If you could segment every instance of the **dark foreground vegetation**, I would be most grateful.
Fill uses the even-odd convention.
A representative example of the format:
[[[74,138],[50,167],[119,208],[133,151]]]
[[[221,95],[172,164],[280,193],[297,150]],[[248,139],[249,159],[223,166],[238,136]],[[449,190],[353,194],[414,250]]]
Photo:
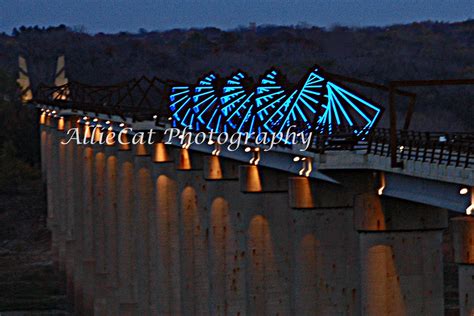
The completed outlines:
[[[64,289],[64,275],[55,268],[51,259],[50,244],[51,239],[49,231],[45,226],[45,212],[46,205],[41,180],[25,181],[16,187],[15,192],[0,192],[0,315],[65,315],[68,307]]]
[[[0,315],[10,316],[41,315],[65,315],[68,307],[64,291],[64,275],[58,272],[52,264],[50,248],[51,238],[50,233],[45,226],[46,212],[46,200],[39,165],[39,152],[37,119],[35,111],[27,108],[16,99],[16,90],[15,81],[4,73],[0,71],[0,234]]]

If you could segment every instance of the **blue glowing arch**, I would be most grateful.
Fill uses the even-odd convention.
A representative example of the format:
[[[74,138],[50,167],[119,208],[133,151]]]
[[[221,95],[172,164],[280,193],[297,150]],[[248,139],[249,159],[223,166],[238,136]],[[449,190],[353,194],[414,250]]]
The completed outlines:
[[[217,79],[217,75],[210,73],[199,80],[195,86],[180,84],[172,87],[169,99],[171,103],[170,103],[169,107],[172,112],[173,126],[186,127],[192,130],[198,131],[202,130],[209,121],[209,118],[212,117],[214,108],[217,106],[218,102],[217,90],[215,86]]]
[[[341,128],[345,128],[352,131],[357,135],[362,135],[367,133],[378,119],[382,109],[352,92],[328,80],[326,85],[327,91],[325,104],[323,105],[324,111],[323,115],[318,119],[318,128],[321,132],[325,130],[330,135],[333,131],[334,127]]]
[[[242,128],[240,123],[242,122],[242,114],[249,106],[253,99],[254,93],[245,88],[245,82],[250,80],[246,74],[242,72],[237,72],[236,74],[231,76],[227,81],[222,90],[222,95],[220,99],[221,103],[222,125],[222,130],[226,132],[237,131]]]
[[[382,113],[382,108],[373,102],[361,96],[340,84],[330,80],[330,76],[321,69],[315,65],[296,87],[290,88],[284,85],[285,80],[278,70],[272,68],[264,74],[255,86],[250,86],[251,79],[243,72],[239,71],[222,81],[213,73],[206,75],[194,85],[180,84],[173,84],[169,97],[169,107],[172,113],[172,125],[176,127],[187,127],[195,131],[207,130],[217,132],[259,133],[264,132],[276,134],[280,133],[284,134],[289,127],[294,126],[294,131],[307,133],[312,132],[329,135],[338,130],[350,131],[353,135],[364,137],[375,125]]]
[[[193,102],[194,104],[193,109],[197,116],[197,121],[192,125],[194,129],[198,131],[202,128],[199,127],[204,125],[207,130],[214,130],[211,126],[213,120],[216,116],[219,117],[220,113],[218,113],[219,105],[219,98],[217,94],[218,93],[216,85],[218,79],[216,75],[211,73],[201,79],[194,89]]]
[[[260,133],[263,129],[263,123],[286,97],[287,93],[280,82],[284,80],[283,79],[277,70],[272,69],[265,74],[260,80],[254,92],[248,93],[246,98],[234,110],[229,116],[228,122],[229,121],[235,132],[246,133]]]
[[[313,124],[314,118],[319,111],[320,113],[321,104],[320,100],[324,89],[324,79],[318,73],[318,68],[315,68],[306,76],[298,88],[292,92],[272,114],[268,118],[264,124],[265,129],[269,132],[278,134],[282,133],[292,126],[294,126],[297,131],[308,131],[313,129]]]
[[[191,93],[192,89],[190,86],[184,85],[176,85],[171,88],[171,92],[169,97],[170,103],[169,107],[172,113],[173,125],[175,127],[179,126],[183,127],[187,127],[185,122],[185,118],[193,115],[192,110],[193,105]]]

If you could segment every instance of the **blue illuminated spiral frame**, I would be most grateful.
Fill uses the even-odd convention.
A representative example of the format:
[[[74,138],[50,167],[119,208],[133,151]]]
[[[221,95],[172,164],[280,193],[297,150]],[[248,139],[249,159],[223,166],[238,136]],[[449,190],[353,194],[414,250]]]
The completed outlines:
[[[383,108],[371,100],[332,80],[330,74],[325,73],[319,66],[313,66],[296,86],[288,87],[285,78],[276,68],[269,69],[254,85],[246,73],[242,71],[235,72],[230,77],[221,79],[212,72],[200,78],[196,84],[170,83],[169,108],[172,113],[172,127],[187,128],[196,132],[205,131],[236,133],[258,133],[265,132],[278,135],[284,134],[288,128],[293,127],[293,131],[313,134],[332,135],[340,131],[349,131],[352,135],[363,138],[375,127],[383,112]]]

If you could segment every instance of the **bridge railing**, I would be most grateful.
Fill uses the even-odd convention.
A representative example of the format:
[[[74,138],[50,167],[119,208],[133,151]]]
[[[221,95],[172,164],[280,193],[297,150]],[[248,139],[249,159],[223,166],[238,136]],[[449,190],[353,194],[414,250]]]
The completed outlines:
[[[467,168],[474,168],[474,134],[470,133],[419,132],[413,131],[399,130],[397,133],[397,158],[402,161],[405,160],[425,162]],[[390,129],[386,128],[376,128],[365,138],[358,137],[354,135],[353,131],[347,130],[339,130],[335,133],[331,135],[317,135],[314,139],[310,150],[319,153],[323,153],[328,151],[347,150],[355,150],[364,151],[368,154],[391,157],[390,142]]]
[[[401,130],[397,132],[397,158],[400,160],[408,160],[426,162],[459,167],[474,168],[474,134],[464,133],[449,133],[427,132],[421,132]],[[390,129],[377,128],[371,135],[368,140],[366,153],[389,157],[391,155],[390,146]]]
[[[330,134],[318,133],[314,136],[312,144],[310,150],[317,153],[323,153],[327,151],[348,150],[367,150],[367,140],[366,140],[369,135],[358,135],[354,129],[346,127],[339,127],[333,130]],[[371,134],[374,131],[370,131]]]

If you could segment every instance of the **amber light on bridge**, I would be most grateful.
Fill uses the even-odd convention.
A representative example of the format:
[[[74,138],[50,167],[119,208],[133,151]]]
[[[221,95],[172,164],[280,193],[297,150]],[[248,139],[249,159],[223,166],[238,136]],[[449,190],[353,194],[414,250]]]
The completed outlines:
[[[162,162],[166,162],[170,160],[168,154],[166,147],[164,143],[155,143],[154,146],[153,162],[161,163]]]
[[[191,168],[191,161],[189,152],[187,148],[182,148],[180,152],[179,170],[190,170]]]
[[[385,174],[382,172],[379,173],[380,186],[377,192],[379,194],[377,195],[382,195],[384,190],[386,186],[385,178]]]
[[[472,215],[472,214],[474,210],[474,187],[472,187],[471,190],[471,203],[466,210],[466,214],[468,215]],[[465,189],[468,191],[468,190],[466,187]],[[466,193],[467,195],[467,192]]]
[[[84,135],[85,139],[90,139],[92,136],[91,131],[90,122],[86,121],[88,122],[85,122],[84,129]]]
[[[115,134],[113,131],[113,127],[111,126],[107,129],[106,144],[108,146],[113,146],[115,143],[115,138],[114,140]],[[109,124],[108,122],[107,124]]]
[[[65,127],[65,122],[64,117],[60,116],[62,117],[59,117],[58,121],[57,130],[60,131],[64,131]]]
[[[148,152],[146,147],[145,144],[141,143],[137,143],[139,144],[136,144],[136,155],[139,156],[148,156]]]
[[[125,129],[119,134],[120,140],[119,144],[120,142],[119,150],[123,151],[127,151],[130,150],[130,143],[128,140],[127,130]],[[121,125],[124,123],[120,124]],[[121,126],[122,127],[125,125]]]
[[[45,124],[46,117],[46,113],[44,112],[42,112],[40,116],[40,124],[43,125]]]
[[[262,186],[259,171],[257,166],[255,165],[249,165],[251,166],[247,166],[247,169],[245,185],[245,191],[248,192],[261,192],[262,190]]]
[[[93,130],[94,141],[96,142],[100,142],[102,139],[102,133],[101,128],[103,127],[99,124],[97,124],[95,128]]]

